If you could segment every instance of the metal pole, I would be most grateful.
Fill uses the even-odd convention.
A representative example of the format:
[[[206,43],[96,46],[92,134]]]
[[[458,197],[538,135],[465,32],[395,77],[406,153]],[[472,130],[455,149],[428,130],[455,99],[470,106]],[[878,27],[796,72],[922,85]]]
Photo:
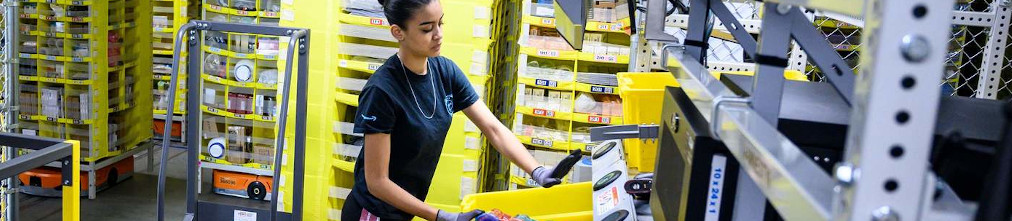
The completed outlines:
[[[3,50],[4,74],[3,85],[4,83],[3,95],[3,111],[4,121],[2,127],[4,132],[16,132],[18,116],[18,97],[20,89],[18,84],[19,60],[15,49],[20,45],[18,32],[20,23],[17,18],[19,18],[19,12],[18,1],[14,0],[3,0],[4,11]],[[6,211],[3,211],[8,220],[19,220],[17,196],[18,191],[16,189],[19,185],[20,180],[13,177],[3,179],[4,188],[6,192],[3,196],[3,201]],[[12,147],[3,147],[3,161],[5,162],[17,156],[17,149]]]
[[[844,161],[834,171],[839,184],[834,203],[834,215],[836,220],[921,220],[929,199],[924,199],[925,188],[932,186],[926,182],[928,175],[928,161],[940,97],[940,89],[935,82],[942,77],[950,30],[953,1],[914,1],[870,0],[865,5],[865,32],[862,36],[860,68],[856,81],[854,101],[847,141]],[[924,27],[947,27],[942,30]]]

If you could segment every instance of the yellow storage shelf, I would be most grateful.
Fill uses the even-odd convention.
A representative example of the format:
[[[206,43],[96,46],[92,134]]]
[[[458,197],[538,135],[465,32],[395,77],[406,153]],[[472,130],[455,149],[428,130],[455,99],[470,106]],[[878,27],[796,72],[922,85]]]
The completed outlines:
[[[334,167],[340,170],[352,173],[354,172],[354,166],[355,162],[343,161],[345,160],[338,159],[334,158],[336,159],[333,159]]]
[[[340,22],[349,24],[365,26],[374,27],[386,27],[390,25],[390,24],[386,19],[382,18],[368,17],[343,13],[338,16]]]
[[[76,57],[62,56],[42,55],[38,54],[20,53],[18,58],[35,59],[39,59],[52,61],[75,62],[92,62],[94,58],[90,57]]]
[[[371,73],[375,72],[383,63],[378,63],[361,61],[341,59],[337,62],[339,67],[362,72]]]
[[[336,92],[335,95],[335,99],[337,102],[356,107],[358,106],[358,95],[351,94],[340,92]]]
[[[91,80],[77,80],[57,78],[42,77],[32,76],[18,76],[18,80],[29,81],[39,82],[54,83],[66,84],[81,85],[89,85],[94,82]]]
[[[257,121],[264,122],[272,122],[270,123],[276,122],[274,118],[270,116],[264,116],[253,114],[238,114],[212,107],[204,106],[206,105],[201,105],[200,107],[203,112],[208,113],[214,115],[236,119],[241,119]]]
[[[604,22],[588,21],[585,26],[587,31],[596,32],[624,33],[626,33],[625,30],[627,22],[609,23]],[[523,22],[535,26],[551,28],[556,28],[556,19],[552,18],[547,18],[527,15],[523,17]],[[629,19],[624,19],[625,22]]]
[[[574,90],[575,86],[575,82],[569,81],[557,81],[553,80],[539,79],[527,77],[519,77],[518,82],[526,85],[534,87],[551,89],[556,90],[563,90],[567,91]]]
[[[252,88],[266,90],[277,90],[277,84],[265,84],[254,82],[240,82],[209,75],[205,74],[201,74],[201,79],[219,84],[227,85],[233,87]]]
[[[43,15],[35,14],[25,14],[20,14],[20,18],[32,19],[36,19],[48,21],[69,22],[83,23],[87,23],[92,22],[92,17],[60,17]]]
[[[84,6],[88,6],[93,5],[93,1],[82,1],[60,0],[23,0],[20,2],[41,3],[47,3],[56,4],[67,5]]]
[[[551,149],[558,150],[566,151],[575,150],[581,148],[573,148],[568,141],[560,140],[556,140],[540,138],[525,136],[521,135],[517,135],[517,138],[524,144]]]
[[[562,120],[571,120],[574,113],[567,112],[563,112],[550,110],[535,108],[522,106],[516,106],[516,112],[519,113],[530,116],[555,119]]]
[[[629,55],[617,55],[597,54],[586,52],[579,52],[578,57],[578,61],[598,62],[602,63],[623,64],[629,64]]]
[[[618,88],[609,86],[597,85],[581,83],[577,82],[575,85],[575,91],[602,94],[619,94]]]
[[[160,115],[165,115],[167,114],[167,110],[162,110],[156,109],[152,111],[153,114]],[[186,111],[177,111],[173,113],[176,114],[186,114]],[[183,119],[181,118],[174,118],[177,119]]]
[[[204,155],[200,155],[199,159],[203,162],[211,163],[230,166],[237,166],[255,169],[260,170],[273,170],[273,167],[270,165],[255,163],[235,164],[222,159],[218,159],[214,158]]]
[[[577,58],[578,51],[567,51],[544,49],[540,49],[532,47],[521,47],[520,52],[521,54],[525,54],[531,56],[550,59],[571,61],[575,61]]]
[[[461,211],[468,211],[476,209],[487,211],[498,209],[508,214],[514,215],[519,214],[525,214],[536,220],[573,221],[593,220],[592,186],[590,182],[581,182],[582,183],[556,185],[550,188],[535,188],[519,190],[493,192],[465,195],[461,204]]]
[[[95,121],[92,119],[82,120],[63,118],[56,118],[40,115],[26,115],[22,114],[18,116],[20,120],[33,120],[53,122],[59,123],[72,124],[79,124],[83,125],[88,124],[93,124]]]
[[[582,113],[572,113],[572,120],[578,122],[597,124],[614,125],[619,125],[623,124],[622,116],[606,116],[590,114]]]

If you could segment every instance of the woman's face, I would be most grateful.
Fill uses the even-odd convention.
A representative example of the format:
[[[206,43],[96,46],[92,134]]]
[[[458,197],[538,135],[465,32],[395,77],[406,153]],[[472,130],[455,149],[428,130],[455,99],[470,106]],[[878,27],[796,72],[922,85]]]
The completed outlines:
[[[412,17],[405,21],[406,27],[400,27],[402,32],[402,37],[401,42],[402,48],[406,48],[411,53],[419,56],[432,57],[439,56],[442,42],[443,11],[439,0],[432,0],[429,4],[417,9]]]

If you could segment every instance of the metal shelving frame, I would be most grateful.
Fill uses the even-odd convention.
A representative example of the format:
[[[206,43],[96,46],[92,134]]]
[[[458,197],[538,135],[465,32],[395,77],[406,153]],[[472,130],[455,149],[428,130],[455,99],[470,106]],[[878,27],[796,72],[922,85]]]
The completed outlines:
[[[201,31],[211,31],[241,33],[285,37],[290,38],[286,59],[285,73],[279,93],[282,94],[278,124],[275,154],[272,178],[274,184],[280,183],[284,147],[288,146],[285,141],[285,133],[291,90],[293,63],[298,63],[295,90],[296,99],[295,103],[294,142],[291,146],[294,160],[293,173],[292,213],[279,211],[279,198],[284,192],[276,185],[272,190],[281,194],[271,194],[270,201],[252,203],[246,202],[236,203],[234,198],[229,202],[206,201],[198,198],[200,187],[198,154],[201,150],[201,142],[187,142],[187,202],[185,220],[197,220],[203,218],[214,220],[223,220],[234,219],[237,214],[250,215],[257,220],[302,220],[302,212],[305,172],[306,119],[308,78],[309,40],[310,33],[308,29],[291,28],[271,26],[213,22],[195,20],[179,28],[176,38],[174,55],[173,68],[169,92],[171,97],[175,97],[175,86],[179,85],[181,53],[195,54],[201,50]],[[160,164],[158,185],[158,220],[164,220],[164,189],[166,164]],[[201,58],[197,56],[187,56],[187,76],[200,76],[201,64]],[[191,102],[200,100],[201,90],[186,90],[187,110],[199,110],[201,102]],[[187,122],[199,122],[200,111],[186,111]],[[196,77],[188,77],[186,84],[188,88],[198,88],[202,80]],[[167,162],[169,143],[162,142],[161,162]],[[186,131],[199,131],[201,126],[197,124],[187,124]],[[187,133],[187,140],[199,140],[199,133]],[[163,136],[168,136],[171,131],[171,124],[166,124]],[[168,109],[174,109],[175,100],[168,104]],[[185,39],[187,49],[182,48]]]
[[[740,162],[749,179],[786,220],[972,220],[975,211],[945,191],[939,200],[932,200],[937,178],[928,170],[928,157],[939,104],[941,88],[929,83],[908,84],[902,82],[933,82],[942,78],[950,28],[956,18],[967,16],[996,19],[989,24],[971,24],[1001,28],[1008,24],[1007,4],[1001,4],[990,15],[951,11],[955,1],[919,1],[885,0],[851,1],[819,0],[799,1],[765,0],[763,27],[756,45],[752,50],[757,57],[755,90],[751,98],[738,97],[712,75],[704,64],[705,40],[710,37],[704,30],[711,14],[720,17],[728,30],[738,30],[741,26],[712,8],[690,11],[686,45],[676,45],[673,37],[660,35],[664,25],[646,23],[646,39],[663,44],[661,65],[671,72],[696,106],[713,126],[712,130]],[[828,80],[853,107],[844,160],[831,175],[825,173],[793,143],[777,130],[773,120],[777,115],[784,79],[780,75],[787,66],[787,47],[791,39],[799,41],[812,37],[813,29],[800,24],[800,7],[820,10],[863,19],[865,31],[859,51],[863,51],[857,76],[848,73],[837,56],[818,51],[829,46],[823,44],[799,42],[813,62],[822,69],[849,74],[828,74]],[[650,1],[646,18],[657,22],[658,10],[662,16],[665,1]],[[735,207],[736,216],[751,214],[763,204],[745,204]],[[1001,61],[985,71],[982,86],[990,86]],[[717,6],[707,0],[691,0],[695,7]],[[1001,54],[1001,49],[988,45],[988,59]],[[902,157],[894,157],[888,149],[903,149]],[[990,38],[997,43],[1007,38],[999,36]],[[986,91],[976,97],[992,98]],[[888,188],[890,183],[902,188]],[[904,168],[896,171],[882,168]]]

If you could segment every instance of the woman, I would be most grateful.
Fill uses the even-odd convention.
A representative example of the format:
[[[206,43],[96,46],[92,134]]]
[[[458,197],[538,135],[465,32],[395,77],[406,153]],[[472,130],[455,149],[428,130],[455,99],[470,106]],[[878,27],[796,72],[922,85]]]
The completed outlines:
[[[439,210],[424,203],[442,148],[454,112],[461,111],[483,132],[499,152],[532,176],[534,180],[546,188],[560,183],[559,179],[552,178],[553,168],[540,166],[508,128],[498,121],[478,97],[457,65],[448,59],[439,56],[442,39],[443,12],[439,0],[378,0],[383,6],[385,16],[391,25],[390,32],[400,45],[398,53],[390,58],[371,76],[361,94],[355,120],[355,132],[365,134],[364,150],[355,166],[355,183],[342,211],[342,220],[409,220],[415,216],[431,220],[447,221],[470,220],[484,212],[479,210],[457,213]]]

